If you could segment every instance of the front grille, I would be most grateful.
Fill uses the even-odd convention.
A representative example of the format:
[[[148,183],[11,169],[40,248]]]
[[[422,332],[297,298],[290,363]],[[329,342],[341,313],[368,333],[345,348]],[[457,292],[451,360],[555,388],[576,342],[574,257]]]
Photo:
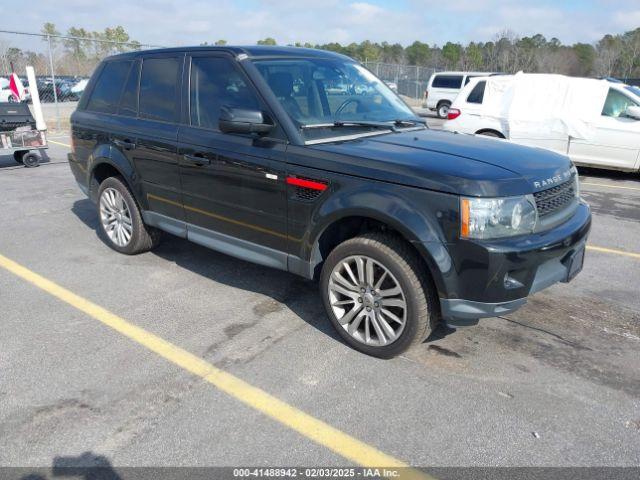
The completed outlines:
[[[538,216],[543,217],[550,215],[561,210],[566,207],[572,202],[576,195],[575,188],[575,183],[574,178],[568,181],[554,187],[535,193],[534,194]]]

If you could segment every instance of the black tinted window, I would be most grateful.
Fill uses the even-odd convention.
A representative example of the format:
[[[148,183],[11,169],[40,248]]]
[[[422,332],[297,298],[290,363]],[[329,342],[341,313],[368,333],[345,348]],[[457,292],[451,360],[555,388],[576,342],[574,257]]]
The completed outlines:
[[[141,78],[140,83],[139,106],[140,116],[151,119],[165,121],[175,121],[177,116],[177,100],[178,94],[177,89],[179,68],[180,60],[176,57],[169,58],[148,58],[143,61]]]
[[[120,96],[132,61],[115,61],[109,62],[105,65],[100,74],[87,105],[87,110],[106,113],[115,113]]]
[[[444,88],[457,89],[461,88],[462,84],[463,77],[460,75],[436,75],[432,83],[432,87],[437,88]]]
[[[140,62],[138,61],[133,64],[131,69],[130,69],[128,78],[125,84],[120,102],[120,106],[118,112],[119,114],[129,116],[136,116],[137,112],[139,73]]]
[[[479,81],[475,86],[469,94],[467,98],[467,103],[483,104],[483,98],[485,89],[486,81]]]
[[[217,129],[220,110],[221,106],[229,106],[256,110],[260,108],[260,104],[253,91],[244,78],[234,67],[228,59],[209,57],[194,57],[191,64],[190,107],[191,124],[196,126]]]

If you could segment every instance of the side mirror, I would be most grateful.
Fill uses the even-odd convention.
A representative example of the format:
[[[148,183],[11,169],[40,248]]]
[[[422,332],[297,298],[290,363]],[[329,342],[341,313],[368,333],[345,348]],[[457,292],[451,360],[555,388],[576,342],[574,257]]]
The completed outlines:
[[[251,134],[249,133],[265,134],[269,133],[275,126],[271,123],[266,121],[262,112],[257,110],[253,110],[224,106],[221,109],[219,119],[219,127],[222,132],[227,133],[232,133]]]
[[[633,106],[628,106],[625,111],[625,115],[631,118],[638,120],[640,120],[640,106],[635,106],[631,105]]]

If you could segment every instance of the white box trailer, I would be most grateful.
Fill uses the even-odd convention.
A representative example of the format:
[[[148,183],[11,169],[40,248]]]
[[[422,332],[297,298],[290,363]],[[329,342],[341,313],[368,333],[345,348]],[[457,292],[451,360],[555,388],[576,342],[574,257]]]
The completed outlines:
[[[444,130],[499,137],[521,144],[549,149],[570,156],[575,163],[633,171],[640,169],[640,89],[604,80],[568,77],[563,75],[518,73],[514,75],[495,76],[474,79],[460,92],[444,125]]]

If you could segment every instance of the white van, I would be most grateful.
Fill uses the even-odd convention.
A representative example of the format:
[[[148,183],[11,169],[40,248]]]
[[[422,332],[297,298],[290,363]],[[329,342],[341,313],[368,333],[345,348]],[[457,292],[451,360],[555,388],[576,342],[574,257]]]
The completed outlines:
[[[446,118],[448,110],[451,105],[462,88],[469,83],[470,80],[475,77],[491,75],[487,72],[455,72],[439,72],[435,73],[430,77],[425,95],[425,100],[424,107],[436,112],[440,118]]]
[[[443,127],[446,131],[490,136],[509,140],[516,143],[548,149],[568,155],[575,164],[627,171],[640,171],[640,88],[602,80],[575,78],[552,75],[518,74],[513,76],[476,78],[463,88],[451,107]],[[519,75],[519,81],[514,79]]]

